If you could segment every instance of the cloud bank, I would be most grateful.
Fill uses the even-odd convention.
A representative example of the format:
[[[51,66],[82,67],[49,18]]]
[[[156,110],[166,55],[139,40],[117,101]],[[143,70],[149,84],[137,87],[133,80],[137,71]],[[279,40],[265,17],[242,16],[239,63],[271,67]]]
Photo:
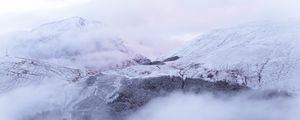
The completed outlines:
[[[127,120],[185,120],[296,120],[300,117],[298,113],[300,106],[299,98],[286,99],[282,98],[269,99],[265,100],[249,99],[249,95],[241,95],[230,98],[215,97],[209,94],[201,95],[176,93],[167,97],[159,98],[154,100],[147,105],[141,110],[130,117]]]
[[[69,104],[73,100],[75,96],[78,96],[78,86],[73,85],[68,85],[67,83],[60,80],[48,80],[50,81],[44,82],[40,85],[31,85],[17,88],[9,92],[4,93],[0,94],[0,120],[21,120],[28,119],[38,114],[42,114],[42,112],[54,110],[61,112],[58,110],[65,111]],[[46,115],[42,120],[47,120]],[[65,114],[61,113],[61,117]],[[47,118],[50,120],[52,119]]]

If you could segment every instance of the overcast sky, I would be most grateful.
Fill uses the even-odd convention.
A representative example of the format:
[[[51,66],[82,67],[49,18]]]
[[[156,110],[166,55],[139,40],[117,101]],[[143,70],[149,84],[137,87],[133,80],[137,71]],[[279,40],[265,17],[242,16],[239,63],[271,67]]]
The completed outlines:
[[[197,35],[212,29],[220,28],[242,24],[255,21],[270,20],[293,19],[298,19],[300,15],[300,0],[0,0],[0,33],[2,33],[19,30],[27,30],[36,27],[41,24],[74,16],[80,16],[88,19],[100,21],[110,27],[112,31],[119,35],[126,41],[131,42],[133,41],[140,44],[144,44],[149,47],[145,51],[150,53],[154,51],[158,54],[174,48],[184,43]]]

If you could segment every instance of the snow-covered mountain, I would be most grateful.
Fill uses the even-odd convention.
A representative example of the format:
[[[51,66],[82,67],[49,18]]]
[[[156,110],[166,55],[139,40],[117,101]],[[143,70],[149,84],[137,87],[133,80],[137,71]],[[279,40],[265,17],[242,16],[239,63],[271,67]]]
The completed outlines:
[[[165,58],[176,56],[180,57],[176,63],[180,65],[185,64],[198,63],[209,69],[220,71],[229,70],[234,70],[238,74],[244,76],[243,81],[248,83],[249,86],[267,88],[275,88],[300,92],[299,86],[300,84],[299,77],[300,68],[299,64],[300,44],[300,25],[296,23],[282,23],[271,22],[267,23],[259,23],[241,26],[227,29],[217,30],[202,36],[186,46],[166,56]]]
[[[134,51],[127,47],[125,42],[115,35],[111,33],[106,30],[104,25],[99,22],[95,21],[90,21],[80,17],[74,17],[66,19],[45,24],[38,27],[30,31],[19,32],[10,35],[4,40],[3,45],[3,49],[7,48],[6,49],[8,55],[15,56],[21,56],[21,57],[37,59],[62,65],[66,66],[83,68],[102,69],[107,69],[116,67],[120,67],[120,68],[146,60],[146,58]]]
[[[298,63],[300,51],[297,47],[300,43],[300,27],[294,25],[272,23],[262,24],[254,24],[225,29],[216,30],[201,36],[186,46],[173,51],[154,61],[149,61],[141,56],[136,58],[136,53],[128,49],[120,39],[111,39],[111,37],[98,41],[98,36],[94,39],[77,39],[93,37],[88,27],[90,23],[81,18],[73,18],[44,25],[29,32],[25,32],[22,36],[14,39],[23,41],[14,48],[24,56],[40,60],[9,57],[0,58],[0,107],[6,107],[5,104],[14,105],[8,110],[0,111],[0,119],[54,120],[58,119],[71,120],[96,120],[100,119],[111,120],[123,120],[131,114],[135,112],[155,98],[167,95],[175,91],[189,92],[199,94],[207,91],[217,95],[234,95],[256,89],[276,89],[269,91],[252,91],[248,97],[256,99],[267,99],[275,97],[289,97],[291,92],[299,93],[298,71],[300,70]],[[134,65],[123,68],[103,71],[87,71],[83,69],[74,69],[41,61],[54,61],[50,59],[56,59],[60,64],[69,65],[61,62],[66,61],[70,63],[83,63],[82,59],[91,56],[100,57],[93,66],[104,63],[109,66],[121,64],[115,61],[120,55],[114,54],[115,50],[131,59],[121,59],[129,64],[142,63],[144,65]],[[103,52],[109,52],[109,58],[103,57]],[[87,59],[88,64],[82,65],[94,64]],[[22,118],[15,118],[16,114]],[[75,38],[78,43],[72,42]],[[22,98],[29,99],[23,102]]]
[[[138,66],[134,66],[117,71],[108,71],[108,73],[115,74],[119,74],[131,77],[148,77],[168,75],[173,76],[179,76],[187,78],[200,78],[209,81],[228,81],[249,86],[253,88],[272,89],[280,89],[298,93],[300,92],[299,86],[300,84],[299,77],[300,68],[299,64],[300,44],[300,25],[295,23],[283,23],[272,22],[268,23],[254,23],[247,25],[224,29],[215,30],[200,36],[189,44],[160,57],[153,65],[148,66],[142,65]]]

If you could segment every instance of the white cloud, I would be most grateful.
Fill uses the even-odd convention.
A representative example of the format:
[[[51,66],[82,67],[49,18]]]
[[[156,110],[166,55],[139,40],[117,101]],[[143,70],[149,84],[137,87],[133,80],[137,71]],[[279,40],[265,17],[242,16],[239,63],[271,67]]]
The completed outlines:
[[[40,113],[43,111],[47,111],[65,108],[68,104],[73,98],[71,97],[78,96],[78,89],[73,86],[68,86],[66,82],[60,80],[52,79],[47,81],[53,81],[51,82],[44,82],[40,85],[32,85],[21,87],[14,89],[11,91],[0,94],[0,119],[3,120],[22,120],[32,116]]]
[[[267,99],[249,99],[249,95],[240,95],[230,98],[214,97],[210,94],[205,95],[185,94],[177,93],[170,96],[154,100],[144,107],[143,109],[129,117],[128,120],[186,120],[296,120],[300,118],[298,113],[300,104],[299,103],[299,98],[290,98],[285,99],[281,98]]]

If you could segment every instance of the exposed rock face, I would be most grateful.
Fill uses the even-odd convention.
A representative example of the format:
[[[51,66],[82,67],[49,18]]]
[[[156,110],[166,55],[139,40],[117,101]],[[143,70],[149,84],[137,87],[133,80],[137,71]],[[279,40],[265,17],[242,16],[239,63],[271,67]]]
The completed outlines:
[[[74,109],[73,107],[72,117],[76,120],[84,119],[85,120],[93,120],[97,119],[97,115],[101,114],[105,116],[107,120],[124,120],[127,116],[132,114],[148,103],[152,100],[159,97],[163,97],[175,92],[194,93],[196,94],[211,93],[217,97],[229,97],[244,94],[248,94],[249,99],[270,99],[278,97],[286,98],[291,96],[288,92],[272,90],[266,91],[252,91],[249,87],[237,84],[231,84],[225,81],[211,82],[200,79],[194,79],[188,78],[184,79],[179,77],[165,76],[146,78],[139,78],[130,79],[118,76],[114,76],[108,75],[100,74],[89,78],[96,79],[93,85],[89,87],[96,88],[92,86],[99,86],[93,91],[106,91],[108,90],[114,94],[109,94],[105,97],[103,97],[103,93],[109,93],[107,92],[102,92],[102,94],[96,92],[92,93],[85,93],[90,95],[76,104]],[[111,82],[109,83],[119,83],[119,86],[112,87],[113,84],[102,83],[106,81],[105,78],[110,78]],[[105,89],[103,89],[103,86],[112,86]]]
[[[111,120],[123,120],[129,115],[133,114],[152,100],[159,97],[163,97],[175,92],[193,93],[196,94],[211,93],[217,97],[229,97],[245,93],[249,94],[249,99],[271,99],[275,97],[284,97],[282,98],[290,97],[289,93],[282,91],[253,91],[248,87],[241,85],[228,83],[223,81],[211,82],[200,79],[194,79],[188,78],[184,79],[180,77],[165,76],[146,78],[137,78],[129,79],[125,77],[113,75],[98,74],[84,79],[83,81],[76,83],[82,86],[80,94],[73,101],[69,103],[68,108],[58,109],[50,111],[44,111],[29,118],[28,120],[43,120],[47,118],[50,120],[56,119],[71,120],[96,120],[100,119]]]
[[[167,62],[174,61],[178,60],[180,57],[176,56],[168,58],[164,60],[163,61],[163,62]]]
[[[217,93],[231,94],[243,91],[248,89],[247,87],[235,84],[231,84],[224,82],[210,82],[199,79],[188,79],[184,80],[179,77],[162,76],[160,77],[149,78],[143,79],[136,79],[123,81],[123,85],[118,92],[118,96],[115,100],[108,104],[111,108],[113,115],[118,117],[123,117],[137,110],[146,104],[151,100],[158,97],[162,97],[168,95],[173,92],[181,92],[202,93],[206,92]],[[114,118],[119,119],[121,118]]]
[[[161,61],[154,61],[150,62],[143,65],[165,65],[165,63]]]
[[[74,106],[72,109],[72,120],[95,120],[99,114],[106,116],[110,116],[108,118],[115,120],[120,120],[134,112],[146,104],[151,100],[155,98],[164,96],[168,95],[173,92],[179,91],[184,92],[201,93],[206,92],[230,94],[234,94],[248,89],[248,87],[235,84],[231,84],[224,82],[210,82],[199,79],[188,79],[184,80],[179,77],[163,76],[159,77],[134,79],[129,79],[124,77],[111,75],[98,74],[98,75],[89,77],[85,82],[85,87],[82,96],[86,96],[84,98],[74,104]]]

